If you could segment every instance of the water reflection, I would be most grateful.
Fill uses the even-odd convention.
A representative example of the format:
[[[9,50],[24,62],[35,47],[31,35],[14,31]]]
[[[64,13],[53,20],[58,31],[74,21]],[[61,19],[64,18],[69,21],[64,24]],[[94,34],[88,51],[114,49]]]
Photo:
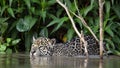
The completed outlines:
[[[10,55],[4,54],[0,54],[0,68],[30,68],[30,62],[28,57],[30,56],[26,56],[25,54],[8,54]]]
[[[99,60],[99,68],[103,68],[103,60]]]
[[[83,58],[79,57],[53,57],[55,56],[51,57],[39,57],[29,58],[29,55],[27,54],[13,54],[9,55],[5,54],[0,54],[0,68],[120,68],[120,57],[109,57],[102,59],[104,60],[99,60],[99,57],[92,57],[88,59],[81,57]]]
[[[103,64],[100,60],[100,63],[98,58],[94,59],[93,58],[91,59],[81,58],[77,57],[79,58],[75,57],[33,57],[35,58],[31,58],[30,60],[32,68],[103,68],[103,67],[102,63]]]

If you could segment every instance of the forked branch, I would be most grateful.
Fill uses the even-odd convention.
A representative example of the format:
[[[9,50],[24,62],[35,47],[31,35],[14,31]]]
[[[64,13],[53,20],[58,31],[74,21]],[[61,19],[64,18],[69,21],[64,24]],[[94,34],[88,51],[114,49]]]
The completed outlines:
[[[65,6],[67,5],[65,5],[61,2],[58,0],[56,0],[58,4],[60,4],[65,10],[70,20],[75,31],[81,40],[84,44],[85,49],[84,49],[87,57],[88,57],[87,44],[87,43],[84,38],[83,36],[82,38],[82,36],[79,32],[75,25],[75,23],[71,15],[70,16],[70,12],[69,12],[67,7]]]

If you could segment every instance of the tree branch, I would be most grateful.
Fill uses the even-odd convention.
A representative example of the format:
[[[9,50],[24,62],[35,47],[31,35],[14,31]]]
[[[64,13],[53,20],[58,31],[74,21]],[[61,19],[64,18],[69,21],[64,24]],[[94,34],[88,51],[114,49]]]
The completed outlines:
[[[85,49],[85,53],[88,58],[87,44],[87,43],[84,38],[83,36],[82,38],[82,36],[79,32],[74,23],[75,23],[69,12],[67,7],[62,3],[58,0],[56,0],[58,4],[60,4],[65,10],[70,20],[75,31],[84,44]]]
[[[79,19],[81,20],[83,25],[88,29],[96,40],[98,42],[100,41],[98,39],[92,30],[87,24],[83,17],[81,15],[78,8],[75,0],[74,0],[75,6],[77,10],[78,14],[77,16],[74,12],[70,11],[73,15],[74,15]],[[60,5],[65,7],[63,8],[67,7],[63,5],[65,4],[63,4]],[[58,0],[58,1],[59,1],[60,0]],[[67,8],[67,10],[68,10],[68,9]]]
[[[71,11],[71,13],[81,20],[83,25],[88,29],[96,40],[98,43],[99,41],[98,39],[92,30],[87,24],[83,17],[79,15],[79,16],[75,14],[75,13]]]
[[[99,15],[100,21],[99,19],[100,29],[100,43],[99,41],[100,47],[100,58],[103,59],[103,49],[104,51],[103,46],[103,32],[104,34],[103,29],[103,10],[104,0],[99,0]]]

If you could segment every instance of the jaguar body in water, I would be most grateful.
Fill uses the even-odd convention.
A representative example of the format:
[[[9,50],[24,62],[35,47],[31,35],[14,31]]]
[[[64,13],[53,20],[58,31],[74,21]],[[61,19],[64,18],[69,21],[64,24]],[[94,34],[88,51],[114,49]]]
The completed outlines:
[[[67,43],[56,43],[56,40],[55,39],[51,39],[44,37],[40,37],[36,39],[34,38],[33,37],[33,42],[31,47],[30,56],[76,56],[85,55],[84,46],[83,48],[83,43],[81,42],[79,37],[75,37],[75,38],[71,40],[66,42]],[[95,39],[95,38],[89,35],[85,36],[84,35],[85,42],[86,40],[88,45],[87,46],[88,54],[91,55],[99,55],[99,44]]]

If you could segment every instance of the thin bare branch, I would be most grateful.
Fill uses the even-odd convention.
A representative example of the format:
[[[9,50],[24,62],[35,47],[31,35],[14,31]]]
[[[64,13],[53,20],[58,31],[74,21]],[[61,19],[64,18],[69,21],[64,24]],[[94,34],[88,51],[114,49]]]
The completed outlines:
[[[99,19],[100,29],[100,40],[99,45],[100,43],[100,58],[103,59],[103,49],[104,51],[103,44],[103,32],[104,34],[103,29],[103,10],[104,0],[99,0],[99,15],[100,21]]]
[[[70,20],[75,31],[82,41],[83,41],[85,49],[86,56],[88,57],[87,44],[87,43],[84,38],[83,36],[82,38],[82,36],[79,32],[75,25],[75,23],[69,12],[67,7],[62,3],[58,0],[56,0],[58,4],[60,4],[65,10]]]
[[[77,16],[74,12],[70,11],[73,15],[74,15],[79,19],[81,20],[83,25],[88,29],[96,40],[98,42],[100,41],[98,39],[92,30],[87,24],[83,17],[81,15],[76,3],[76,0],[74,0],[75,6],[77,10],[78,14]]]
[[[87,24],[83,17],[79,15],[79,16],[75,14],[75,13],[71,11],[71,13],[81,20],[83,25],[88,29],[96,40],[98,43],[99,41],[98,39],[92,30]]]

